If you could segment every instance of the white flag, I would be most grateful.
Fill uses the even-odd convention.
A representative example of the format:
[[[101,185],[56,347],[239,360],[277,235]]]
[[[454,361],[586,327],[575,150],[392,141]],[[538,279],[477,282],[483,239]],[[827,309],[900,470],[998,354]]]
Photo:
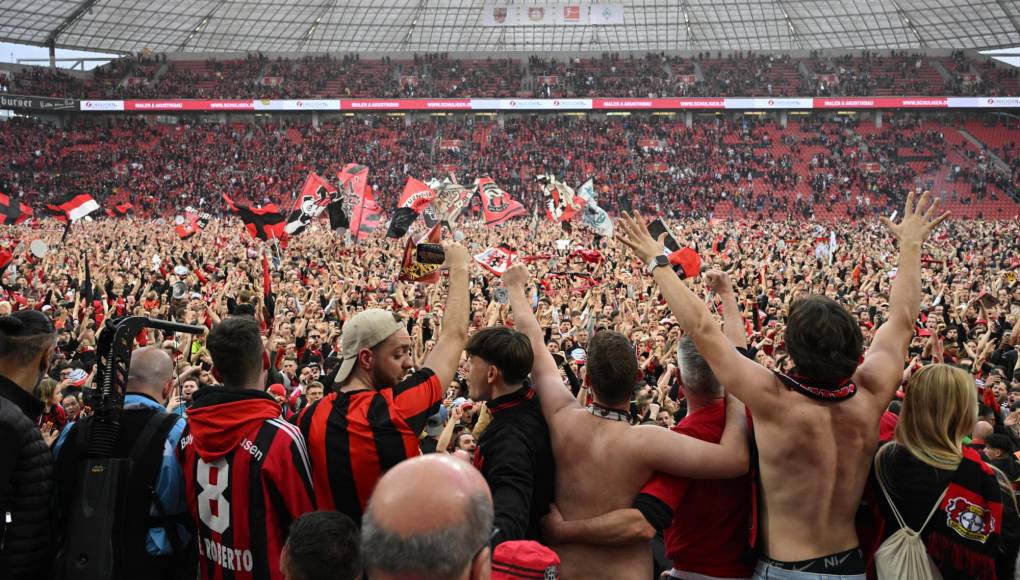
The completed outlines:
[[[614,229],[613,223],[607,213],[600,207],[597,204],[596,194],[594,189],[593,180],[589,179],[584,184],[580,186],[576,192],[578,196],[585,200],[586,204],[583,210],[582,219],[583,224],[602,236],[607,237],[612,237]]]

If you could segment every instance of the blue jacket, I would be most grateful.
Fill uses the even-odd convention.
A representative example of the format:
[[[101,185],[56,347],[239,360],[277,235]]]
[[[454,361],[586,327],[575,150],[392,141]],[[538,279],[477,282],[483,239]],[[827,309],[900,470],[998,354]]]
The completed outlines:
[[[155,490],[168,516],[187,514],[188,508],[183,470],[177,458],[176,449],[182,437],[187,421],[181,417],[168,433],[164,446],[162,463],[157,478]],[[162,526],[149,529],[146,541],[146,548],[149,554],[155,556],[171,555],[173,551],[165,530]],[[166,412],[165,408],[158,402],[144,395],[130,393],[125,396],[124,409],[145,408]],[[54,456],[59,455],[60,450],[69,432],[71,423],[63,429],[54,447]],[[181,544],[186,546],[190,539],[190,534],[186,528],[178,523],[177,528]],[[160,516],[155,506],[150,506],[150,516]]]

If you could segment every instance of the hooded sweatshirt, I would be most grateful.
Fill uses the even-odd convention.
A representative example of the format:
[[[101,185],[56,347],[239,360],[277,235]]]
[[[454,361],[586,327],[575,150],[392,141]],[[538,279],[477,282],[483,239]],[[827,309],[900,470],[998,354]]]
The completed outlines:
[[[198,390],[188,413],[188,428],[181,441],[180,453],[185,472],[189,508],[197,528],[201,576],[206,580],[270,578],[282,578],[279,568],[279,557],[291,522],[302,514],[315,508],[306,445],[298,429],[280,418],[281,410],[273,398],[261,390],[231,390],[215,387]]]

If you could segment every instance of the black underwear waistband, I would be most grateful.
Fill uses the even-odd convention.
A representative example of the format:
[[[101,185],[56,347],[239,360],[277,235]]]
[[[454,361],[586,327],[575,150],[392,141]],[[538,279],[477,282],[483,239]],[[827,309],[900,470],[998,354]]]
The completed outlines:
[[[837,575],[857,575],[866,573],[866,561],[862,550],[858,547],[842,552],[830,555],[797,562],[781,562],[762,556],[761,561],[771,566],[791,571]]]

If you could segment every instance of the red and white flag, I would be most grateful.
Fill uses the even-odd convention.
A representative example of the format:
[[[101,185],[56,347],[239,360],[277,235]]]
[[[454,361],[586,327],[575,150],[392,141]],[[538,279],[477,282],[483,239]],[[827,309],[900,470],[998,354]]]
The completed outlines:
[[[474,256],[474,260],[480,264],[481,266],[497,276],[501,276],[510,266],[517,255],[517,251],[504,243],[497,247],[491,247],[480,253]]]
[[[59,221],[69,221],[74,222],[100,209],[99,205],[91,195],[87,194],[72,195],[66,196],[55,203],[46,205],[47,209],[55,215]]]

